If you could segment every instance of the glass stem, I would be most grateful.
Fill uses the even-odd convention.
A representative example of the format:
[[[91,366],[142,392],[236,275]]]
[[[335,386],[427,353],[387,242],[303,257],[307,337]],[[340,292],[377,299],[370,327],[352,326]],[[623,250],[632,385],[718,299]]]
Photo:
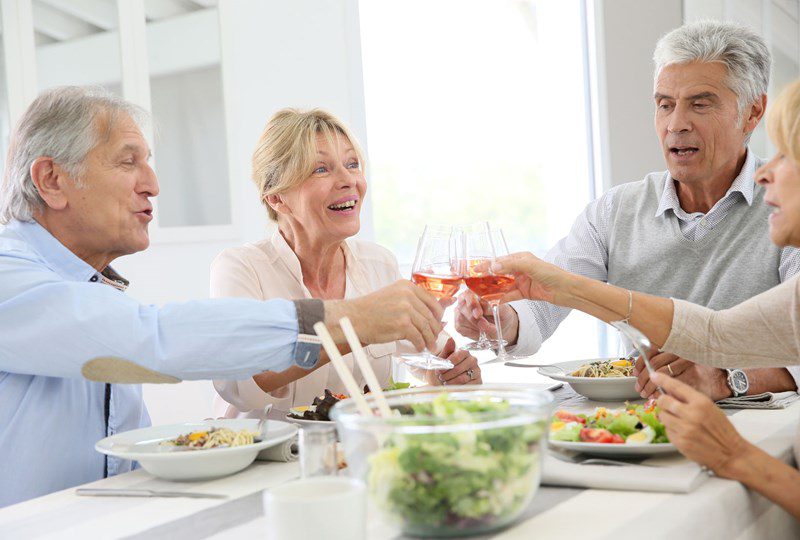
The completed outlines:
[[[477,342],[479,346],[484,347],[488,347],[488,343],[489,343],[488,337],[485,331],[481,330],[480,329],[479,338]]]
[[[492,312],[494,319],[497,336],[498,345],[497,354],[498,359],[504,359],[507,357],[507,353],[505,347],[500,320],[499,313],[499,301],[494,301],[490,303],[492,308]]]

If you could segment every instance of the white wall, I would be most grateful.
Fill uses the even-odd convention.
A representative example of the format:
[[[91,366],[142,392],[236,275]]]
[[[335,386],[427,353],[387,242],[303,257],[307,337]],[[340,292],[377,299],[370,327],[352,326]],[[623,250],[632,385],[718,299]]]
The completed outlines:
[[[129,294],[143,302],[160,304],[208,296],[209,266],[216,254],[226,247],[263,238],[268,224],[250,177],[251,153],[267,119],[280,108],[321,106],[329,109],[347,122],[361,142],[366,140],[357,2],[353,0],[238,0],[219,3],[221,57],[232,190],[231,196],[237,236],[223,241],[172,242],[153,245],[145,252],[121,259],[115,265],[132,283]],[[211,417],[212,388],[209,382],[186,382],[176,386],[145,386],[145,398],[155,424]]]
[[[594,0],[594,6],[598,25],[595,29],[598,42],[597,53],[599,87],[596,112],[601,120],[595,143],[602,151],[602,189],[640,179],[652,171],[664,170],[665,166],[653,125],[653,70],[652,55],[657,40],[668,31],[682,24],[682,0]]]

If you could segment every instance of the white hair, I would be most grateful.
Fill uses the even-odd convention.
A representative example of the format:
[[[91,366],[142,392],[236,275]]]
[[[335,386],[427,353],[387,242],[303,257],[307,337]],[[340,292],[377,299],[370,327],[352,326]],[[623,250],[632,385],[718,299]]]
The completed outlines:
[[[30,221],[35,213],[42,210],[45,204],[33,182],[30,171],[33,163],[37,158],[45,156],[50,157],[65,169],[78,183],[85,172],[84,162],[88,153],[110,135],[111,130],[122,115],[127,115],[139,126],[150,119],[144,109],[111,94],[102,87],[61,86],[46,90],[35,99],[17,123],[11,138],[3,183],[0,192],[0,223],[7,223],[11,220]],[[97,119],[106,120],[102,124]]]
[[[748,106],[759,100],[761,96],[767,93],[769,83],[771,63],[771,54],[763,38],[747,27],[732,23],[709,20],[704,20],[682,26],[667,33],[657,43],[653,57],[655,65],[654,79],[657,79],[662,69],[670,64],[684,64],[694,62],[720,62],[727,68],[727,86],[737,95],[739,117],[741,118]]]

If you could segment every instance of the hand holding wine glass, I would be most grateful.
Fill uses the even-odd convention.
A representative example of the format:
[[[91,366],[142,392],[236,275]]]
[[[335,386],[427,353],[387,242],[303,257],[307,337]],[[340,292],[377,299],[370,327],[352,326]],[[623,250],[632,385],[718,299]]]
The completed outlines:
[[[461,276],[458,270],[458,259],[456,238],[452,226],[432,225],[427,225],[419,241],[416,255],[412,271],[412,281],[419,286],[441,301],[450,300],[460,288]],[[451,369],[455,366],[449,360],[433,356],[427,349],[420,355],[404,355],[403,358],[409,365],[428,370],[435,369]]]
[[[505,351],[505,344],[499,311],[500,300],[515,287],[515,277],[510,273],[496,271],[492,269],[493,264],[498,258],[509,254],[502,230],[492,228],[486,221],[477,226],[462,231],[461,238],[461,266],[465,283],[470,290],[491,306],[497,334],[497,357],[489,362],[498,362],[517,359]]]

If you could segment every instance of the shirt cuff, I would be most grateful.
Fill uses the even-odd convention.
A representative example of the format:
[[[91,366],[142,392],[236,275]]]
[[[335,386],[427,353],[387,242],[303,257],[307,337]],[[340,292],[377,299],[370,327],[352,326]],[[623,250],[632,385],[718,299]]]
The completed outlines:
[[[796,390],[800,392],[800,366],[789,366],[785,368],[793,378],[797,387]]]
[[[540,348],[542,344],[542,336],[529,305],[529,301],[523,300],[509,303],[508,305],[517,313],[518,319],[518,336],[516,344],[507,348],[508,352],[515,355],[528,356],[535,354]]]
[[[304,369],[310,369],[315,367],[318,363],[320,355],[321,343],[313,328],[314,324],[324,321],[324,304],[322,300],[316,299],[303,299],[293,301],[295,306],[298,325],[298,334],[293,357],[294,363],[298,366]]]

